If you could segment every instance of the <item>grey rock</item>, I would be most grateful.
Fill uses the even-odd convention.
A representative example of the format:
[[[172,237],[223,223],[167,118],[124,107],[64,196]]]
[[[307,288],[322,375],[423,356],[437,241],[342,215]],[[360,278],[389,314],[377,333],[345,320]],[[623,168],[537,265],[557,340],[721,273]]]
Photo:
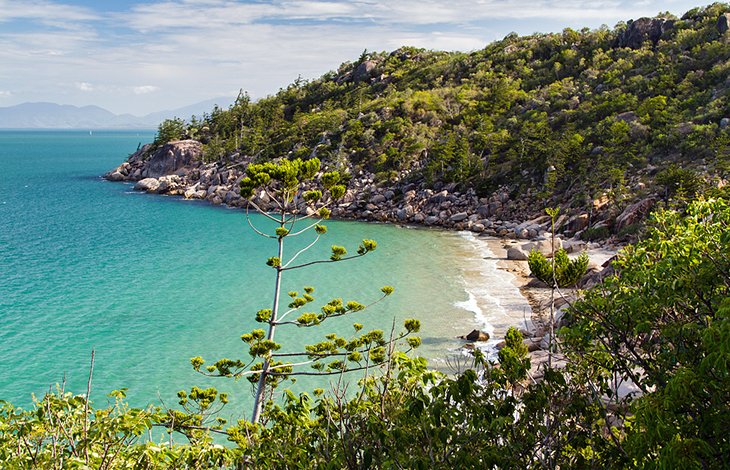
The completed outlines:
[[[589,223],[589,216],[586,212],[572,217],[568,220],[565,226],[565,230],[574,233],[582,230],[588,227]]]
[[[147,191],[148,192],[156,192],[160,185],[159,181],[155,178],[144,178],[136,183],[134,187],[135,190]]]
[[[230,205],[236,202],[241,199],[240,193],[238,193],[234,191],[228,191],[225,196],[224,201],[226,204]]]
[[[586,242],[579,240],[567,240],[563,242],[563,247],[567,253],[577,253],[586,250]]]
[[[106,176],[106,178],[110,181],[121,181],[125,179],[125,176],[119,171],[114,171]]]
[[[202,144],[194,140],[184,140],[182,141],[174,141],[164,145],[155,151],[147,162],[146,166],[147,176],[156,178],[165,175],[172,174],[180,168],[190,165],[195,162],[199,162],[202,155]]]
[[[694,129],[694,124],[690,122],[683,122],[678,124],[677,123],[676,129],[679,134],[684,136],[690,134]]]
[[[381,194],[375,194],[369,201],[373,204],[380,204],[384,203],[387,199],[385,195]]]
[[[356,82],[368,80],[375,75],[375,70],[377,66],[376,62],[370,60],[366,60],[358,65],[355,69],[352,76],[354,81]]]
[[[617,42],[618,47],[628,47],[632,49],[639,49],[645,41],[651,41],[655,46],[664,35],[674,27],[674,21],[663,18],[640,18],[634,21],[629,21],[625,30],[618,35]]]
[[[516,246],[513,246],[507,249],[507,260],[528,260],[528,255],[521,248]]]
[[[469,341],[478,341],[482,342],[484,341],[488,341],[490,337],[488,333],[475,329],[468,334],[459,338]]]
[[[526,252],[529,252],[533,250],[537,250],[542,254],[547,257],[552,257],[551,241],[548,237],[547,239],[533,241],[533,242],[522,245],[522,249]],[[556,251],[562,247],[562,241],[559,237],[555,237],[554,250]]]
[[[592,155],[599,155],[603,153],[604,151],[604,147],[600,146],[597,146],[593,148],[590,153]]]
[[[629,122],[633,122],[638,120],[638,116],[635,112],[631,111],[627,111],[629,112],[624,112],[617,115],[616,118],[617,120],[629,123]]]
[[[460,213],[453,214],[450,218],[449,220],[453,222],[459,222],[464,220],[468,218],[468,214],[465,212],[458,212]]]
[[[541,339],[539,343],[539,345],[540,349],[544,350],[548,350],[550,345],[550,335],[549,333],[545,333]]]
[[[541,349],[540,344],[540,340],[535,340],[531,338],[526,338],[523,340],[523,344],[528,348],[528,352],[532,352],[537,351]]]
[[[719,16],[717,23],[717,28],[719,33],[722,34],[726,33],[730,28],[730,13],[724,13]]]
[[[634,224],[646,216],[656,202],[656,198],[650,197],[629,205],[616,219],[616,229],[620,230],[626,227]]]

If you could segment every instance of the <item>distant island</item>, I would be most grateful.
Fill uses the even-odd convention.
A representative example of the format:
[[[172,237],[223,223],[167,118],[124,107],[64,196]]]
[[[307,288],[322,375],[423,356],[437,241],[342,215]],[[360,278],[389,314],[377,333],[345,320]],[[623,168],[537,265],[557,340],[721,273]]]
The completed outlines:
[[[115,114],[103,108],[96,106],[85,106],[81,107],[47,102],[24,103],[13,106],[0,108],[0,129],[131,129],[154,128],[163,120],[178,117],[202,116],[215,106],[227,107],[232,102],[233,98],[219,97],[172,110],[166,110],[139,116],[128,114]]]

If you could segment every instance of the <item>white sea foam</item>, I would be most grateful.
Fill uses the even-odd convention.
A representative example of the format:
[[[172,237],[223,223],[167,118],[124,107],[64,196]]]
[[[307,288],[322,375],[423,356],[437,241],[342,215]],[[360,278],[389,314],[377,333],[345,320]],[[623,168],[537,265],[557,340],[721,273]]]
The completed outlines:
[[[466,242],[467,250],[473,252],[464,256],[462,267],[462,273],[467,300],[455,302],[455,306],[473,313],[475,321],[482,330],[490,334],[490,341],[482,348],[491,356],[494,352],[494,345],[503,339],[505,333],[510,326],[523,327],[530,325],[531,310],[529,304],[512,282],[514,276],[498,268],[499,260],[491,250],[486,242],[476,237],[470,232],[457,232]]]

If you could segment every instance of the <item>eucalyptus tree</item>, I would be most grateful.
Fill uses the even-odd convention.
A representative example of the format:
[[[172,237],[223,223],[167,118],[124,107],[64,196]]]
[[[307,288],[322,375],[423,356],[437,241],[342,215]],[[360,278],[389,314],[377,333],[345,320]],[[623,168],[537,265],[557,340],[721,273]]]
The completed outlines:
[[[332,244],[330,257],[302,263],[300,257],[316,245],[327,232],[327,226],[323,223],[331,214],[330,206],[345,194],[345,186],[341,184],[341,175],[335,171],[324,171],[318,158],[306,160],[299,159],[248,165],[246,176],[241,181],[241,195],[248,200],[246,215],[249,226],[257,235],[276,241],[276,255],[268,258],[266,264],[275,271],[272,305],[257,312],[254,318],[265,327],[256,328],[240,337],[249,347],[250,360],[223,358],[204,368],[204,361],[200,356],[191,359],[193,369],[206,375],[241,378],[246,377],[255,387],[251,423],[259,423],[264,405],[273,391],[283,380],[300,375],[334,375],[357,370],[366,371],[386,362],[396,342],[419,330],[421,324],[416,320],[406,320],[404,330],[387,338],[382,330],[362,331],[363,325],[354,323],[355,336],[349,339],[333,334],[326,335],[324,340],[307,346],[300,352],[279,352],[282,345],[276,341],[276,333],[279,326],[311,327],[319,325],[326,320],[362,311],[389,296],[395,290],[390,286],[381,287],[381,296],[367,305],[354,300],[331,299],[316,312],[304,309],[315,301],[313,286],[303,286],[302,291],[282,292],[282,283],[285,273],[321,264],[335,263],[360,258],[374,251],[378,244],[373,240],[364,238],[354,254],[349,254],[345,247]],[[307,245],[289,255],[285,250],[287,239],[307,235],[314,236]],[[273,232],[258,225],[251,216],[251,208],[275,225]],[[417,337],[408,337],[408,347],[416,347],[421,343]],[[263,199],[268,200],[275,210],[269,212],[259,203]],[[289,301],[285,310],[283,304],[286,297]]]

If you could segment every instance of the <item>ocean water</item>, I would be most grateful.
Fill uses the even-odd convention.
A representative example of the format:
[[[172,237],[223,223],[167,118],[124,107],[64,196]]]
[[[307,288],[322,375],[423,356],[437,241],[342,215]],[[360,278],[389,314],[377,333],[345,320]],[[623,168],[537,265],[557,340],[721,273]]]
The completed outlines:
[[[188,358],[199,355],[211,362],[224,357],[249,359],[240,335],[260,325],[253,320],[256,310],[270,308],[274,273],[264,262],[275,253],[275,241],[261,238],[248,229],[244,212],[177,198],[136,193],[129,184],[105,182],[99,176],[120,163],[141,144],[153,139],[153,131],[0,131],[0,373],[0,399],[24,406],[56,384],[65,381],[67,390],[85,393],[91,350],[96,350],[92,397],[99,405],[110,390],[126,387],[131,405],[174,404],[176,391],[194,386],[214,386],[233,394],[234,408],[248,411],[252,397],[248,382],[203,377],[191,370]],[[476,327],[490,328],[489,318],[503,309],[490,287],[509,289],[509,281],[496,271],[484,244],[469,235],[366,223],[329,221],[329,233],[302,261],[328,257],[330,244],[344,245],[354,252],[361,238],[376,239],[379,249],[362,259],[292,271],[284,279],[283,292],[315,286],[316,307],[335,297],[367,303],[378,298],[382,285],[394,285],[396,293],[373,308],[346,318],[329,320],[319,328],[279,327],[276,338],[290,351],[323,338],[327,332],[350,335],[353,321],[389,332],[395,320],[397,329],[405,318],[414,317],[422,321],[423,354],[436,367],[445,367],[447,357],[463,343],[454,338]],[[319,378],[300,381],[295,387],[327,386]],[[309,241],[302,238],[286,248],[290,254],[300,245]],[[265,228],[266,220],[254,217],[253,222]]]

